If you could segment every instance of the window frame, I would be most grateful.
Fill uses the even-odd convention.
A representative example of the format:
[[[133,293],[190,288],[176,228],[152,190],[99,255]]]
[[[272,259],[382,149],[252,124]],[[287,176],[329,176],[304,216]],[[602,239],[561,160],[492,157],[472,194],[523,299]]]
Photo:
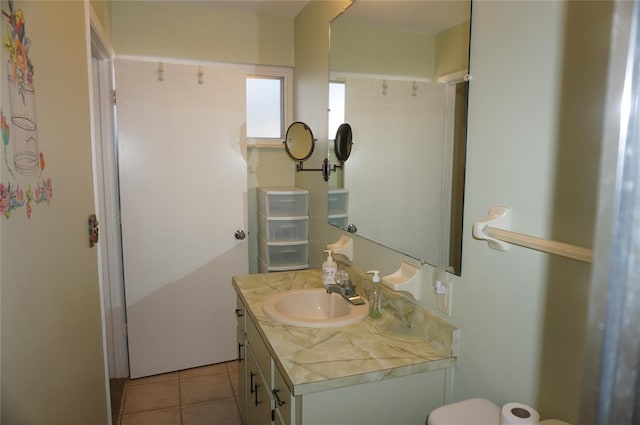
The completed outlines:
[[[329,80],[329,92],[331,92],[330,88],[331,84],[338,84],[342,85],[344,90],[343,105],[343,113],[344,111],[342,123],[346,123],[346,80],[343,78],[334,78]],[[330,126],[331,120],[329,117],[328,123],[329,125],[327,130],[328,132],[328,139],[330,143],[330,147],[331,149],[335,140],[335,131],[332,132]],[[329,104],[329,108],[331,109],[331,104]],[[329,109],[329,114],[331,114],[331,110]]]
[[[282,79],[281,103],[282,108],[281,137],[277,138],[266,138],[246,137],[247,146],[252,147],[284,148],[284,141],[286,133],[287,123],[292,123],[293,87],[293,69],[288,67],[279,67],[257,66],[253,73],[247,73],[245,78]],[[245,94],[245,102],[246,100],[246,92]]]

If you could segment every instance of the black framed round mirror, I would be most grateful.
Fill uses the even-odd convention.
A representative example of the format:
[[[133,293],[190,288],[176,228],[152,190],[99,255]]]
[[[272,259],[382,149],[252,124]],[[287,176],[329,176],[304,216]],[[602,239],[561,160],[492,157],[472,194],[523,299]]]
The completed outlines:
[[[296,161],[304,161],[311,157],[315,146],[315,142],[312,131],[308,125],[303,122],[293,122],[288,128],[286,134],[285,149],[290,158]]]
[[[337,159],[341,162],[345,162],[349,157],[351,152],[352,144],[352,130],[349,124],[343,123],[337,129],[335,138],[334,143],[334,151]]]

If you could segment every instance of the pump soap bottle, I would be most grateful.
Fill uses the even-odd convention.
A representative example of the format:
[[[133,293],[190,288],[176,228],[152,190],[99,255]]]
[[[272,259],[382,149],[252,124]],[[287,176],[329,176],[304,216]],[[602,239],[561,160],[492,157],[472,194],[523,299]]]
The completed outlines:
[[[381,302],[381,289],[379,271],[375,270],[366,272],[369,274],[373,274],[371,281],[372,283],[370,287],[369,296],[369,317],[373,319],[377,319],[381,317],[382,313]]]
[[[325,288],[329,285],[336,283],[334,281],[335,275],[337,271],[337,265],[335,261],[333,261],[332,254],[332,250],[325,250],[328,254],[326,261],[322,265],[322,281]]]

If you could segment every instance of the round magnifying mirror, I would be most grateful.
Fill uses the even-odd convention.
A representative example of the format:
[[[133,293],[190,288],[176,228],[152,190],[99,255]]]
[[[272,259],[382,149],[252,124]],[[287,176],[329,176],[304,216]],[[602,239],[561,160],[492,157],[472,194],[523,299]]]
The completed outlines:
[[[286,133],[285,149],[290,158],[296,161],[304,161],[312,155],[314,149],[315,143],[311,129],[304,122],[295,122],[289,126]]]
[[[351,152],[352,144],[352,131],[350,125],[345,122],[338,127],[335,138],[334,144],[334,148],[335,154],[338,160],[342,162],[346,161],[349,157]]]

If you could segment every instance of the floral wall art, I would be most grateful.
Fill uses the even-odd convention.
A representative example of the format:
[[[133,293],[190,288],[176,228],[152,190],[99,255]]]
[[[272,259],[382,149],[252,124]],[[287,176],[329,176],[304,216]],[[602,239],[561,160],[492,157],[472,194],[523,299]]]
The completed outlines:
[[[7,218],[23,207],[27,217],[31,218],[33,205],[49,205],[53,195],[52,178],[44,176],[45,164],[44,154],[39,146],[36,110],[36,94],[34,84],[34,66],[29,55],[31,43],[26,31],[26,18],[22,10],[15,8],[13,0],[8,0],[8,11],[2,9],[2,16],[6,23],[6,33],[3,39],[3,46],[7,55],[6,64],[0,62],[0,66],[6,66],[9,103],[0,108],[0,129],[2,137],[3,166],[8,173],[1,174],[9,180],[0,183],[0,213]],[[8,106],[8,110],[2,109]]]

